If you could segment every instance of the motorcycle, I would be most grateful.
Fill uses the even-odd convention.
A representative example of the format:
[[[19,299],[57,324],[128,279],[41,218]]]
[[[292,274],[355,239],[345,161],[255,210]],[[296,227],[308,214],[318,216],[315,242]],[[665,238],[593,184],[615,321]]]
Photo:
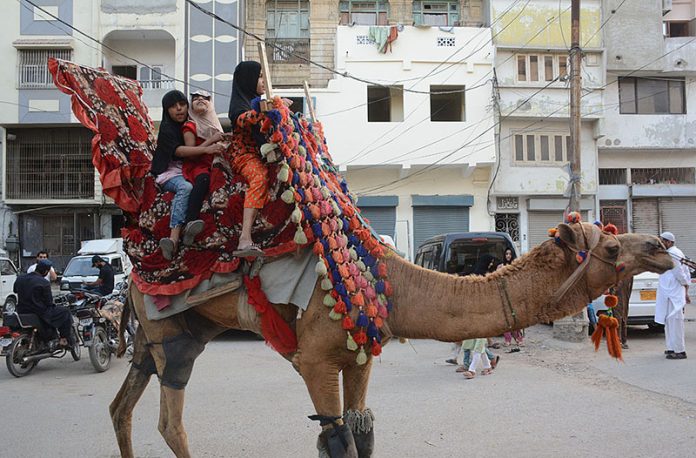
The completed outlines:
[[[117,351],[119,343],[118,330],[121,312],[126,299],[127,284],[124,282],[117,285],[117,291],[107,296],[101,296],[88,291],[76,290],[72,293],[81,301],[79,306],[75,307],[74,314],[78,323],[78,331],[85,347],[87,346],[91,364],[97,372],[103,372],[109,369],[113,354]],[[128,339],[135,333],[128,332]]]
[[[0,356],[5,354],[7,369],[14,377],[21,377],[29,374],[41,360],[49,358],[61,358],[69,352],[75,361],[79,361],[81,356],[81,347],[77,327],[77,322],[73,317],[72,336],[73,343],[67,346],[61,346],[57,330],[42,321],[38,315],[13,312],[4,314],[3,319],[3,325],[0,329]],[[61,303],[61,299],[55,303]]]

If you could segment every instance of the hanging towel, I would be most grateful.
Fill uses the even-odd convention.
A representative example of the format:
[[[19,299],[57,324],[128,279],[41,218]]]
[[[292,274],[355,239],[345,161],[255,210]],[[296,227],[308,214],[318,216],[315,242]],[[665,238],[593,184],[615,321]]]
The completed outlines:
[[[389,27],[370,26],[368,31],[368,35],[369,39],[373,40],[376,46],[380,53],[385,53],[386,51],[387,41],[389,37]]]

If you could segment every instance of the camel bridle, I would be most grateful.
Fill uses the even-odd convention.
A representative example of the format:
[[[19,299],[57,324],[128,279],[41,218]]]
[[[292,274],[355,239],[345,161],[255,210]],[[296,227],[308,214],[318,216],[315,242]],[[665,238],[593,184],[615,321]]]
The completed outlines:
[[[585,227],[581,226],[582,235],[585,243],[586,249],[579,249],[565,243],[565,247],[577,254],[583,252],[587,254],[584,259],[554,294],[551,300],[551,306],[556,306],[569,290],[579,281],[586,271],[593,257],[611,267],[615,274],[614,286],[618,283],[618,274],[615,263],[602,257],[593,251],[598,244],[602,234],[602,230],[596,225],[592,225],[592,232],[589,239],[585,231]],[[615,234],[607,234],[614,238],[616,239]]]

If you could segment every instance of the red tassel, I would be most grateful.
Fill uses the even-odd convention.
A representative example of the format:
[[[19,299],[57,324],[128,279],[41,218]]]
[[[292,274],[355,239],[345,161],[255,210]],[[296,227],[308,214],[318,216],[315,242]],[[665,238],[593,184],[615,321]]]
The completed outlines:
[[[358,346],[364,345],[367,341],[367,336],[365,332],[363,331],[358,331],[360,332],[356,332],[353,336],[354,340]]]
[[[385,288],[385,295],[388,296],[392,296],[393,292],[393,290],[390,282],[389,282],[385,280],[384,282]]]
[[[382,351],[382,348],[380,344],[374,339],[373,339],[371,347],[371,351],[372,355],[376,357],[380,355]]]
[[[354,327],[354,323],[350,316],[348,315],[347,315],[343,318],[342,323],[342,328],[347,331],[353,329]]]
[[[379,264],[378,262],[377,268],[378,276],[381,278],[385,278],[387,275],[387,267],[385,263],[381,262]]]
[[[249,278],[245,275],[244,280],[247,291],[249,302],[260,316],[262,333],[268,345],[281,354],[287,354],[297,351],[297,339],[294,332],[268,300],[265,294],[261,288],[260,277]]]
[[[604,302],[607,308],[613,308],[617,306],[618,304],[618,297],[615,295],[609,294],[611,295],[606,295],[605,298]]]

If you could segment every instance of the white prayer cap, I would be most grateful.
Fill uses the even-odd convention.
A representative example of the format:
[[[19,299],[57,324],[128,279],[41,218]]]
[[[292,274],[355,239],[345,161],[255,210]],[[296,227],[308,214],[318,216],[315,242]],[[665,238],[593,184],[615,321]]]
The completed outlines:
[[[670,241],[674,243],[676,241],[675,238],[674,234],[670,232],[663,232],[660,236],[660,238],[666,240]]]

